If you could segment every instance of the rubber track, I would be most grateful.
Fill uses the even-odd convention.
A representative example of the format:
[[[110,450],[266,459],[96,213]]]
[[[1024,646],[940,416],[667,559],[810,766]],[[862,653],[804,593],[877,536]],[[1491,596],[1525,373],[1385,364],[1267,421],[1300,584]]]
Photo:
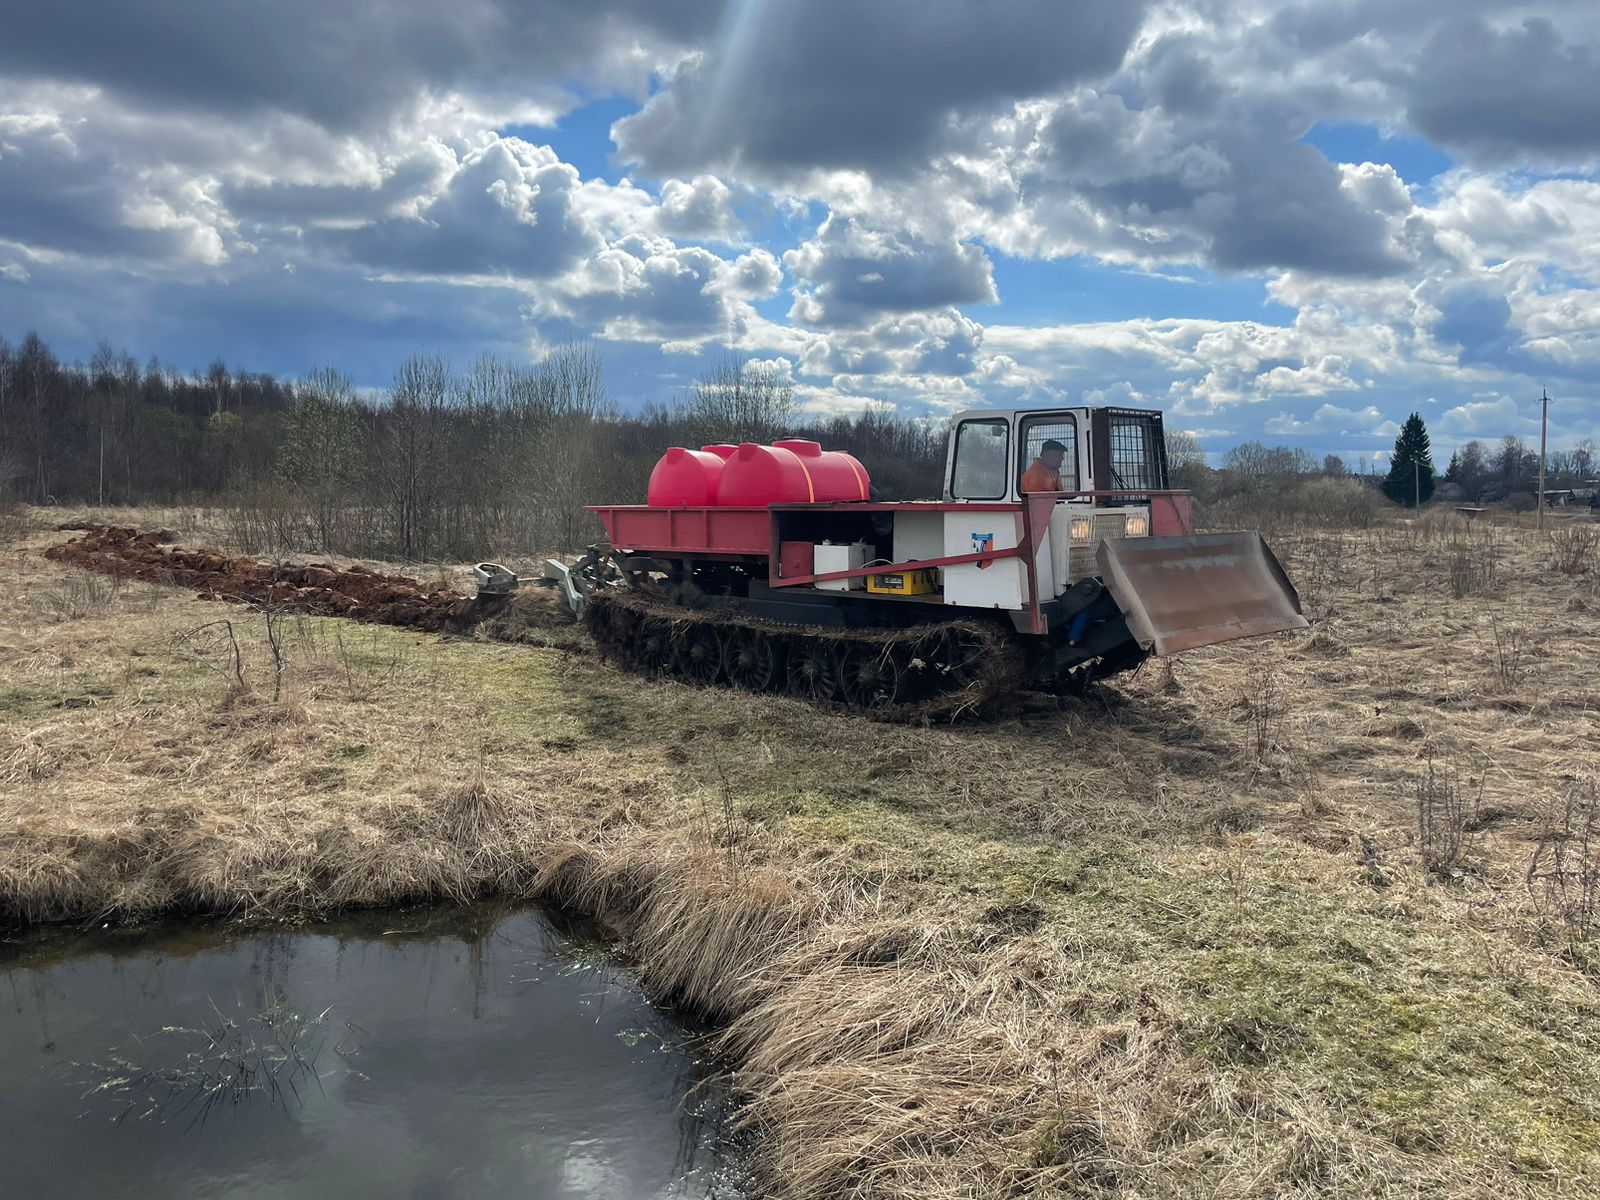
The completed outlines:
[[[980,658],[976,677],[966,686],[887,706],[864,708],[842,701],[811,701],[821,707],[857,713],[876,720],[921,724],[978,715],[991,715],[1013,702],[1023,683],[1023,657],[1010,632],[999,625],[969,620],[953,620],[900,628],[853,629],[772,622],[725,610],[687,608],[637,590],[621,587],[592,592],[583,616],[602,657],[636,673],[650,673],[638,652],[637,635],[646,620],[664,622],[675,641],[690,625],[709,625],[721,630],[741,629],[779,640],[783,656],[798,639],[813,638],[839,645],[903,646],[910,658],[924,657],[951,633],[970,639]]]

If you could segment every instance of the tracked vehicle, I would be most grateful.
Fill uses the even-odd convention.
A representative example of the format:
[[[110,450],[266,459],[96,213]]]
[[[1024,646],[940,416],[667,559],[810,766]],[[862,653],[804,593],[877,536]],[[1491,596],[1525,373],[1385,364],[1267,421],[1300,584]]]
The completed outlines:
[[[648,504],[594,507],[610,538],[573,567],[550,567],[607,657],[633,671],[798,695],[890,715],[946,716],[977,709],[1022,688],[1065,690],[1135,667],[1151,654],[1168,655],[1218,642],[1305,627],[1296,591],[1258,533],[1191,533],[1189,493],[1170,488],[1161,414],[1149,410],[1085,408],[964,412],[953,419],[941,500],[879,502],[864,464],[805,440],[670,450],[652,472]],[[1023,477],[1048,442],[1060,450],[1059,490],[1024,492]]]

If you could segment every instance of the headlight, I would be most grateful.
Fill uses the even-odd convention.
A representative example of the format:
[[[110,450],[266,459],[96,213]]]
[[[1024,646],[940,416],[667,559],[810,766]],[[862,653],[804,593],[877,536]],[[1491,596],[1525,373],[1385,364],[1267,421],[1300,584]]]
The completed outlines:
[[[1129,537],[1143,537],[1148,535],[1149,531],[1148,517],[1144,514],[1128,514],[1125,520],[1125,535]]]
[[[1091,538],[1093,526],[1091,517],[1076,517],[1071,519],[1070,528],[1070,534],[1073,541],[1087,541]]]

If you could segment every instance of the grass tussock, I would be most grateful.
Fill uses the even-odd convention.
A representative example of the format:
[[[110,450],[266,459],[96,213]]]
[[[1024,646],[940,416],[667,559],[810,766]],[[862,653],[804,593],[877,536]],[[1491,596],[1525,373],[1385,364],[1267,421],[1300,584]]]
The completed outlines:
[[[1600,881],[1600,818],[1586,782],[1600,773],[1588,664],[1598,656],[1592,572],[1564,573],[1533,530],[1494,533],[1497,593],[1456,597],[1451,562],[1491,537],[1422,520],[1347,534],[1317,531],[1274,542],[1294,577],[1309,562],[1318,587],[1310,634],[1211,649],[1151,667],[1090,698],[1001,723],[925,729],[873,724],[790,701],[639,680],[545,645],[484,642],[311,618],[268,620],[138,581],[60,620],[50,595],[72,576],[37,556],[42,530],[0,566],[0,921],[90,920],[192,910],[280,918],[427,898],[530,897],[603,920],[656,991],[714,1021],[770,1193],[779,1197],[1579,1195],[1600,1188],[1600,1046],[1592,1034],[1600,987],[1592,949]]]

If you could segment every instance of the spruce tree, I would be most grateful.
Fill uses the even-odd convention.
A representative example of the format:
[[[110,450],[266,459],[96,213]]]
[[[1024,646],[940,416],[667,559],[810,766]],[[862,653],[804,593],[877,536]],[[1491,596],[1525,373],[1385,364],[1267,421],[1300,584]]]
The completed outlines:
[[[1388,474],[1382,485],[1383,493],[1397,503],[1410,506],[1418,502],[1426,503],[1432,496],[1435,486],[1435,469],[1431,456],[1430,439],[1419,413],[1413,412],[1406,420],[1396,441]]]

